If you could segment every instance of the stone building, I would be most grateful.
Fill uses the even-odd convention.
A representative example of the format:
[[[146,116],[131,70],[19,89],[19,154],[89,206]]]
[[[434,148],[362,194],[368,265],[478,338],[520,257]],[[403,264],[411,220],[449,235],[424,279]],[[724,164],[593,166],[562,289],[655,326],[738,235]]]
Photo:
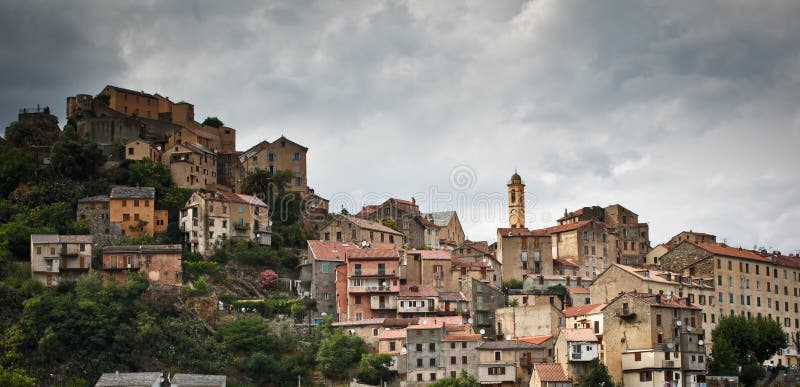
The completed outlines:
[[[594,304],[590,304],[565,308],[563,312],[566,319],[566,327],[575,329],[582,328],[591,329],[595,335],[603,335],[603,308],[608,304],[602,303],[596,303]]]
[[[800,296],[800,258],[773,253],[760,252],[719,244],[696,242],[684,240],[659,259],[661,268],[680,273],[685,277],[708,277],[713,279],[715,290],[715,301],[702,307],[708,333],[715,327],[719,318],[726,315],[761,316],[773,319],[781,325],[786,333],[791,333],[800,330],[800,311],[798,300]],[[795,350],[784,350],[772,360],[775,364],[794,364],[797,360]]]
[[[471,277],[467,277],[460,281],[461,287],[461,292],[466,295],[469,300],[469,310],[475,332],[481,333],[482,337],[489,338],[493,338],[497,337],[497,332],[495,322],[495,310],[505,307],[505,295],[501,290],[487,281],[482,281]]]
[[[438,238],[439,242],[437,244],[438,248],[443,248],[443,245],[456,246],[465,241],[465,234],[463,228],[456,212],[454,211],[441,211],[422,214],[423,217],[431,222],[439,228]]]
[[[400,290],[399,279],[399,255],[397,249],[369,249],[348,250],[345,255],[345,267],[346,279],[337,278],[337,283],[345,282],[346,293],[341,295],[344,303],[337,312],[341,321],[345,321],[375,318],[397,317],[397,297]],[[340,292],[337,286],[337,300]]]
[[[574,380],[588,371],[589,362],[599,358],[600,347],[598,339],[592,329],[586,328],[566,328],[561,330],[556,340],[555,349],[555,361],[563,365],[567,372],[569,377]]]
[[[441,363],[444,367],[444,377],[457,378],[462,370],[473,376],[478,374],[478,364],[479,360],[477,348],[482,344],[481,334],[446,334],[442,340],[441,349],[441,353],[442,359]]]
[[[496,255],[497,259],[502,265],[502,281],[507,281],[513,279],[522,280],[526,274],[553,274],[553,248],[550,234],[545,230],[530,230],[523,228],[497,228],[497,246]]]
[[[31,234],[30,238],[31,248],[30,265],[32,278],[43,283],[47,286],[55,286],[63,279],[75,279],[91,270],[93,239],[92,235]]]
[[[567,376],[562,364],[556,363],[536,363],[534,366],[534,371],[531,377],[530,387],[572,387],[573,385],[572,379]]]
[[[98,196],[87,197],[79,199],[77,205],[76,217],[78,221],[86,221],[89,225],[95,243],[101,246],[110,244],[114,240],[116,236],[111,232],[109,203],[110,199],[108,195],[100,195]]]
[[[565,317],[555,301],[552,304],[548,302],[544,303],[532,304],[514,307],[509,307],[499,308],[495,311],[496,319],[496,339],[543,336],[549,336],[556,337],[561,329],[565,324]]]
[[[161,150],[158,146],[154,145],[147,141],[139,139],[135,139],[125,144],[125,159],[130,160],[141,160],[148,159],[156,163],[160,163],[161,157]]]
[[[687,240],[693,242],[708,243],[713,244],[717,243],[715,235],[699,232],[690,231],[683,231],[677,234],[671,238],[667,243],[668,247],[672,247],[678,245],[679,243]]]
[[[185,241],[190,250],[207,256],[213,253],[214,246],[223,239],[234,239],[239,238],[253,241],[261,245],[271,245],[271,224],[269,218],[269,208],[264,202],[257,198],[252,196],[222,191],[199,190],[193,193],[184,205],[179,217],[179,226]]]
[[[445,325],[443,321],[426,321],[422,320],[419,325],[412,325],[408,326],[407,331],[406,343],[408,351],[407,358],[407,386],[426,386],[432,382],[446,377],[445,373],[445,369],[441,361],[442,341],[446,336]]]
[[[104,275],[115,278],[118,282],[123,283],[126,279],[129,272],[145,274],[150,283],[162,285],[182,285],[181,245],[127,245],[125,246],[107,246],[102,249],[102,264]]]
[[[399,293],[397,297],[397,312],[400,317],[416,317],[437,316],[439,308],[439,291],[431,285],[401,285]]]
[[[407,328],[399,329],[384,329],[379,334],[379,343],[378,352],[382,354],[387,354],[391,356],[393,364],[389,367],[391,371],[396,371],[401,379],[405,379],[407,371],[407,353],[408,349],[406,345]]]
[[[495,253],[490,250],[486,241],[465,241],[455,246],[451,254],[453,258],[453,269],[459,271],[463,271],[465,276],[469,268],[477,268],[476,264],[490,268],[491,273],[490,277],[495,286],[502,287],[502,263],[495,258]]]
[[[650,250],[649,231],[649,225],[638,222],[638,214],[618,204],[614,204],[604,208],[597,206],[587,207],[571,212],[565,211],[564,216],[556,221],[562,226],[584,222],[591,222],[602,223],[608,232],[612,245],[608,246],[609,254],[605,256],[612,258],[612,262],[629,265],[640,266],[644,264],[644,257]]]
[[[217,184],[217,155],[206,148],[197,144],[188,142],[172,145],[165,149],[161,157],[162,164],[166,165],[170,172],[173,183],[178,187],[192,189],[204,189]]]
[[[368,244],[377,243],[389,243],[399,248],[403,246],[403,234],[382,224],[352,216],[337,214],[330,221],[320,228],[319,235],[321,240],[329,240],[342,242],[357,243],[367,242]]]
[[[293,177],[287,189],[291,191],[304,193],[308,192],[307,169],[306,165],[308,148],[297,143],[283,136],[272,142],[263,141],[240,154],[239,160],[245,173],[250,173],[256,170],[265,170],[271,173],[279,171],[287,171],[292,173]]]
[[[138,187],[116,186],[111,189],[109,197],[109,221],[112,235],[140,236],[143,232],[150,235],[166,232],[168,217],[167,210],[155,210],[155,189],[151,187]]]
[[[562,259],[579,266],[579,274],[586,279],[593,279],[609,266],[609,264],[615,261],[616,247],[614,236],[605,224],[592,220],[583,220],[573,223],[568,223],[544,229],[551,237],[553,258]]]
[[[684,276],[679,273],[635,267],[617,264],[613,264],[589,285],[592,302],[608,302],[623,292],[637,290],[653,294],[658,293],[673,294],[683,297],[687,297],[690,303],[703,307],[707,305],[713,308],[715,295],[712,277],[704,278]]]
[[[316,240],[308,240],[308,257],[312,266],[311,296],[317,303],[317,311],[332,316],[336,316],[336,267],[345,263],[345,252],[349,250],[354,250],[359,249],[357,245],[350,243]]]
[[[704,382],[707,362],[701,312],[699,307],[688,304],[685,297],[629,292],[616,296],[603,310],[604,327],[601,360],[607,367],[615,383],[622,383],[626,385],[647,385],[660,386],[670,383],[678,382],[684,385]]]
[[[219,152],[217,155],[217,183],[224,186],[230,187],[233,192],[241,192],[241,185],[246,175],[245,171],[240,162],[239,158],[242,152],[236,151],[229,151],[227,152]]]
[[[479,359],[477,376],[478,382],[482,385],[488,385],[504,387],[513,387],[529,384],[535,363],[553,362],[552,356],[547,356],[542,344],[535,344],[520,340],[503,340],[501,341],[485,341],[477,347]]]

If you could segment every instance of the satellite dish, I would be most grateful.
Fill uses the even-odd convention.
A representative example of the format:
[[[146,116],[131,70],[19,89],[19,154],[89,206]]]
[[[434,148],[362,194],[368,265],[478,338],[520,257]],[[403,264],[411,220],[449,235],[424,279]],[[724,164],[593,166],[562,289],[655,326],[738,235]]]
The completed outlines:
[[[674,347],[673,343],[668,343],[667,346],[670,350],[671,349]]]
[[[691,330],[692,332],[694,328],[690,326],[687,326],[687,331],[691,332]]]
[[[700,346],[703,346],[704,345],[704,341],[702,340],[698,340],[697,344]]]
[[[391,329],[387,327],[386,329],[385,327],[385,331],[387,331]]]
[[[672,292],[670,291],[669,290],[666,294],[667,297],[672,297]]]
[[[678,320],[676,320],[675,323],[676,326],[680,327],[682,325],[682,321]]]
[[[485,329],[482,329],[478,332],[482,335],[484,335],[486,333]]]
[[[467,322],[470,324],[474,323],[473,322],[473,319],[472,318],[468,318]]]
[[[350,329],[349,331],[352,336],[355,332],[355,330],[354,329]]]
[[[511,338],[511,336],[510,335],[506,335],[505,338],[506,340],[510,340]]]
[[[427,324],[427,320],[423,320],[419,323],[422,325],[423,325]]]

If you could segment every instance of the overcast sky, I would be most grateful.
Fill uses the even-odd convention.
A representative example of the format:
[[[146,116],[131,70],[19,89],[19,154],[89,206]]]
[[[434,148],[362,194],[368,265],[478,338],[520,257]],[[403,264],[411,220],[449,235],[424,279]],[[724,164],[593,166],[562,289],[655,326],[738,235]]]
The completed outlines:
[[[800,112],[800,2],[796,1],[505,1],[418,1],[154,2],[84,1],[57,2],[1,0],[0,5],[0,128],[12,123],[20,106],[51,105],[63,126],[66,96],[82,93],[97,94],[107,83],[195,103],[197,119],[215,115],[238,130],[237,146],[241,151],[264,139],[272,141],[282,134],[309,147],[308,164],[309,183],[334,206],[358,210],[363,198],[416,197],[423,211],[457,209],[469,238],[494,240],[496,227],[506,225],[505,184],[516,168],[527,184],[527,227],[551,226],[566,208],[619,203],[639,214],[641,221],[650,223],[653,245],[684,229],[714,233],[732,245],[781,249],[785,254],[800,249]]]

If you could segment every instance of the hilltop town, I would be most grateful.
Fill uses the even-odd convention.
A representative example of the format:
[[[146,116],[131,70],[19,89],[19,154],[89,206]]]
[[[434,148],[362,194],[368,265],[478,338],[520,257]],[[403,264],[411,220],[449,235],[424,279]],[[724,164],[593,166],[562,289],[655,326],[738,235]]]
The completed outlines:
[[[108,85],[97,93],[66,97],[66,125],[61,129],[48,107],[23,108],[1,142],[3,174],[0,211],[0,291],[8,301],[3,308],[0,368],[23,385],[267,385],[426,385],[523,386],[587,386],[592,385],[707,386],[733,379],[789,382],[796,380],[800,337],[800,256],[725,244],[712,233],[677,230],[671,239],[657,243],[650,240],[650,225],[635,212],[618,203],[565,210],[552,226],[535,229],[526,228],[525,179],[515,171],[499,190],[507,195],[507,222],[496,224],[496,240],[469,240],[456,210],[444,208],[422,208],[415,198],[391,198],[357,208],[330,212],[329,200],[317,194],[308,179],[312,144],[300,144],[281,134],[243,150],[237,148],[237,131],[213,116],[197,122],[194,105],[164,96]],[[724,334],[729,324],[758,321],[758,331],[775,333],[743,344]],[[785,373],[741,373],[766,366]]]

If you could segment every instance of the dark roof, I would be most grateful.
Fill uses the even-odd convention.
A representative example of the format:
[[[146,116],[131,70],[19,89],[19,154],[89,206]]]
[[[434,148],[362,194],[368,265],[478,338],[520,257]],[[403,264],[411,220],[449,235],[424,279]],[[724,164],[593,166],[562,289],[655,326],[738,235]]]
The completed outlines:
[[[106,87],[118,90],[123,92],[135,94],[149,98],[156,98],[153,94],[146,93],[143,91],[137,91],[120,87],[111,85],[107,85]]]
[[[109,199],[110,200],[108,195],[99,195],[95,196],[85,197],[78,200],[79,203],[84,203],[109,202]]]
[[[179,386],[188,385],[198,387],[224,386],[226,383],[226,375],[215,375],[193,374],[188,374],[176,373],[171,379],[171,383]]]
[[[110,196],[111,199],[153,199],[155,196],[155,189],[152,187],[137,187],[121,186],[117,186],[112,188]]]
[[[148,387],[152,386],[154,382],[158,381],[162,376],[161,372],[140,372],[136,373],[104,373],[95,385],[97,387]]]
[[[174,244],[176,245],[131,245],[111,246],[107,246],[102,249],[103,254],[110,253],[143,253],[166,254],[170,253],[175,254],[181,254],[181,245]]]
[[[31,243],[36,244],[66,243],[93,243],[93,235],[69,235],[47,234],[31,234],[30,239]]]

